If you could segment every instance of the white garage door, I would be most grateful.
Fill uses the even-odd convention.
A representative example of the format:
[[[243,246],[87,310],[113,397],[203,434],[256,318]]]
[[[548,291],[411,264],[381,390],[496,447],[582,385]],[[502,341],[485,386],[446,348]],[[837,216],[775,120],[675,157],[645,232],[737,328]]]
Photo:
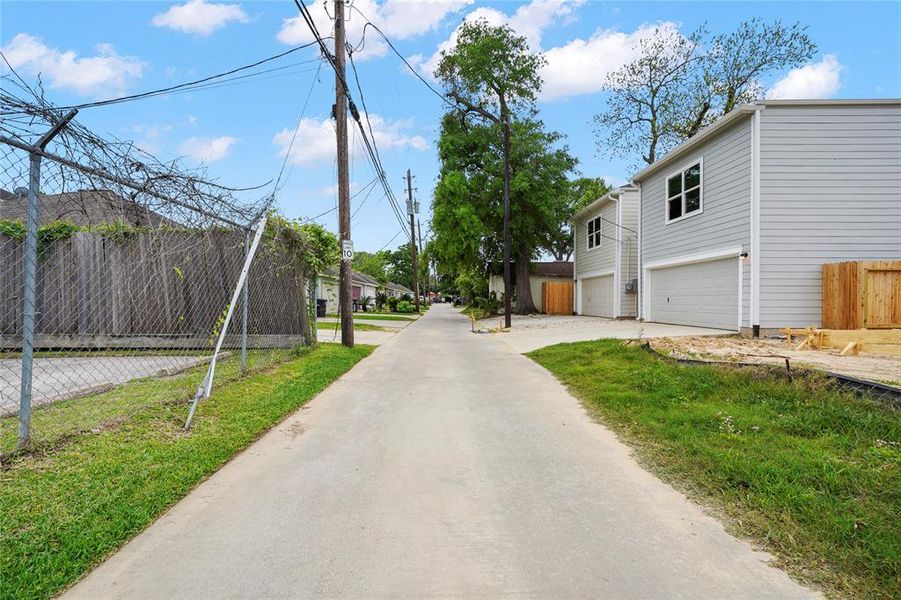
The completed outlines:
[[[738,323],[739,293],[738,277],[739,265],[737,256],[728,258],[649,270],[650,320],[657,322],[736,330]]]
[[[604,276],[588,278],[581,280],[581,311],[583,315],[609,317],[614,317],[614,276],[612,274]]]

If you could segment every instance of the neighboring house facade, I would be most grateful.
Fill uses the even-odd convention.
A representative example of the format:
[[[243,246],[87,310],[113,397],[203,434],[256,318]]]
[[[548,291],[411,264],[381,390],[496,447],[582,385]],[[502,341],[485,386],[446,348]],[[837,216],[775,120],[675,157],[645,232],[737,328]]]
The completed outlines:
[[[530,289],[534,306],[539,313],[544,312],[542,297],[542,283],[550,281],[571,281],[573,277],[573,263],[568,261],[549,261],[545,262],[531,262]],[[503,273],[494,272],[489,279],[489,294],[494,292],[498,299],[502,298],[504,290]],[[511,263],[511,274],[514,274],[513,282],[515,286],[515,270]],[[498,264],[494,270],[499,272],[503,264]]]
[[[822,306],[822,264],[849,260],[901,258],[901,100],[850,100],[788,101],[772,100],[741,106],[633,177],[639,188],[640,318],[652,321],[746,331],[820,325]]]
[[[400,298],[408,294],[411,298],[414,296],[414,291],[402,285],[390,282],[385,286],[385,290],[388,295],[393,297]]]
[[[339,273],[337,269],[329,269],[319,274],[317,281],[317,299],[326,299],[326,312],[330,314],[337,313],[339,304]],[[352,298],[356,306],[363,297],[369,296],[374,304],[376,292],[379,286],[377,281],[373,278],[353,270],[351,275],[352,289]]]
[[[638,209],[639,195],[637,186],[627,185],[612,191],[588,205],[573,216],[572,223],[574,239],[574,310],[576,314],[614,318],[636,318],[638,309],[636,280],[638,271]]]

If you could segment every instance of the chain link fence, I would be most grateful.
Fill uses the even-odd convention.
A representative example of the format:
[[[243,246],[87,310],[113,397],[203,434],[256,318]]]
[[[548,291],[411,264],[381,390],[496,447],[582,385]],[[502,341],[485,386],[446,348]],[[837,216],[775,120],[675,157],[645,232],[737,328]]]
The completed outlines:
[[[26,102],[3,93],[0,132],[0,457],[20,449],[51,448],[78,434],[116,427],[149,406],[168,406],[174,419],[189,421],[197,401],[208,395],[213,385],[288,359],[298,346],[312,343],[309,279],[304,270],[303,249],[277,220],[266,222],[272,196],[251,202],[238,201],[238,191],[225,188],[175,163],[161,163],[132,144],[101,139],[64,114],[38,102]]]

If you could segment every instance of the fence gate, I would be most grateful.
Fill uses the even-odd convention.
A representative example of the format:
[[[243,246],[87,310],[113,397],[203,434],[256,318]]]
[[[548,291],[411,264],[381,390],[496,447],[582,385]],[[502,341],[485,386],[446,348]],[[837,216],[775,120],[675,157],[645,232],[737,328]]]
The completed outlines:
[[[574,286],[572,281],[553,282],[542,282],[542,301],[545,314],[553,315],[573,315],[573,290]]]

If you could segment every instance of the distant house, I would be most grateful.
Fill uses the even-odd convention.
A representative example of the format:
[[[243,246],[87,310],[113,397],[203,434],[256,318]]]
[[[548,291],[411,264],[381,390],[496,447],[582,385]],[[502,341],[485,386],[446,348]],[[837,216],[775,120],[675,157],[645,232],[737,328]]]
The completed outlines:
[[[644,320],[736,330],[752,330],[820,325],[822,312],[822,265],[827,262],[901,258],[901,100],[829,100],[789,101],[767,100],[737,108],[633,177],[640,190],[640,315]]]
[[[42,194],[38,196],[39,216],[39,224],[44,225],[56,221],[66,220],[83,227],[119,222],[134,226],[155,227],[163,225],[176,225],[176,223],[142,205],[109,190],[84,190],[54,194]],[[0,195],[0,220],[26,220],[28,197],[4,191]]]
[[[574,240],[574,309],[577,314],[615,318],[633,318],[637,316],[637,285],[632,281],[638,277],[638,209],[639,195],[637,187],[629,185],[611,191],[579,211],[572,217]]]
[[[542,284],[547,281],[573,281],[573,263],[565,261],[548,261],[546,262],[532,262],[530,268],[530,289],[534,305],[538,312],[543,312],[542,297]],[[493,266],[491,275],[489,279],[489,293],[494,292],[499,299],[503,297],[504,285],[501,263]],[[511,280],[515,286],[515,276]],[[515,271],[511,264],[511,272]]]
[[[327,300],[326,311],[331,314],[338,312],[339,294],[339,272],[337,268],[333,268],[320,273],[317,282],[317,299],[323,299]],[[375,279],[367,275],[352,270],[351,278],[352,286],[352,298],[356,308],[362,299],[368,296],[372,299],[373,305],[379,285]]]
[[[405,286],[391,282],[389,282],[385,287],[387,294],[394,297],[399,298],[408,295],[413,298],[415,292]]]

